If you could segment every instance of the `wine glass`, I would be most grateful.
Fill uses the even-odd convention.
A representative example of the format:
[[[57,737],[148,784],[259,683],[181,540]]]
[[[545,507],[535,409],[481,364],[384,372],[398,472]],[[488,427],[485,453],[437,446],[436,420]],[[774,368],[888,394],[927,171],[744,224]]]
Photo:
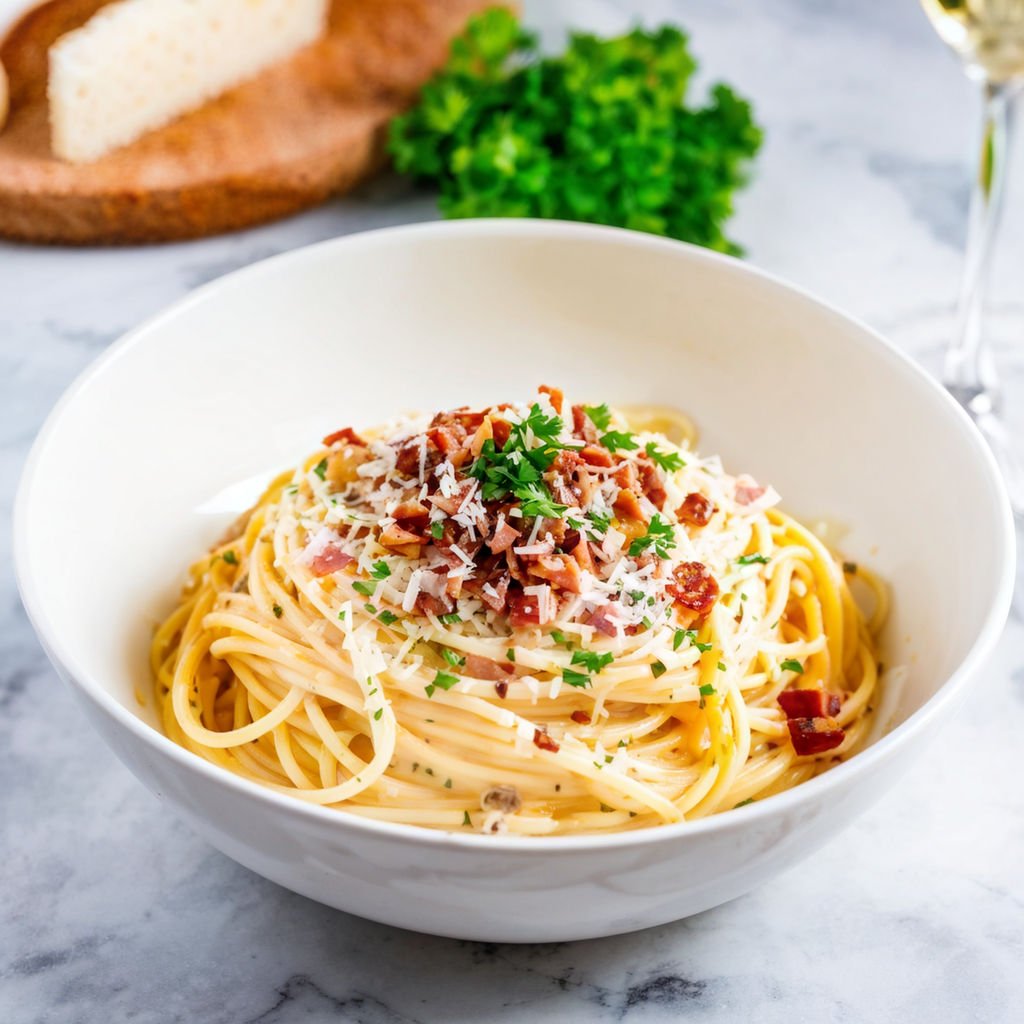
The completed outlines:
[[[1001,414],[1001,393],[991,354],[983,338],[985,300],[996,237],[998,233],[1016,101],[1024,79],[1024,0],[922,0],[923,7],[938,34],[961,58],[968,76],[982,84],[984,99],[984,119],[980,157],[970,208],[965,269],[958,303],[956,327],[947,349],[942,382],[969,414],[988,441],[1002,470],[1015,513],[1024,517],[1024,468],[1012,445]]]

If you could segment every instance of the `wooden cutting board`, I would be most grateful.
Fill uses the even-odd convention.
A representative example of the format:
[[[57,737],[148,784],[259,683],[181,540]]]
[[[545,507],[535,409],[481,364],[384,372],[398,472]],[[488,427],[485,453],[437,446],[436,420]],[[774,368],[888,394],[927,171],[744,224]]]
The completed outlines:
[[[11,116],[0,138],[0,236],[32,242],[95,244],[153,242],[197,237],[227,231],[288,215],[354,186],[381,166],[387,122],[410,103],[420,86],[445,60],[449,42],[471,14],[494,4],[495,0],[335,0],[327,37],[196,111],[89,165],[70,165],[51,156],[45,87],[48,46],[60,35],[88,19],[105,0],[51,0],[17,25],[0,50],[11,83]]]

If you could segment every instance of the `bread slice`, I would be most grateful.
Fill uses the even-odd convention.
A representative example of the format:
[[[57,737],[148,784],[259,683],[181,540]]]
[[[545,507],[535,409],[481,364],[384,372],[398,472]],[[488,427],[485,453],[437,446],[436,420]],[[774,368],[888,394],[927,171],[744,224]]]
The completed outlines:
[[[49,45],[86,21],[104,0],[52,0],[17,24],[0,51],[11,82],[11,115],[0,140],[0,235],[29,241],[80,244],[149,242],[195,237],[235,229],[290,214],[354,186],[382,165],[387,122],[412,101],[421,85],[445,59],[450,39],[472,14],[493,5],[493,0],[334,0],[326,36],[189,114],[89,164],[74,165],[54,157],[50,147],[46,76]]]
[[[189,111],[317,39],[325,31],[329,0],[160,0],[119,0],[96,13],[84,26],[61,37],[50,50],[49,97],[53,152],[59,157],[76,162],[92,161]]]

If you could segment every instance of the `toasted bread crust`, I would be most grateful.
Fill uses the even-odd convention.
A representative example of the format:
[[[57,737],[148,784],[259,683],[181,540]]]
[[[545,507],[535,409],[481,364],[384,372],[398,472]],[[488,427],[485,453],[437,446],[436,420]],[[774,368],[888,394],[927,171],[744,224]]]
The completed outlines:
[[[0,56],[11,81],[11,114],[0,140],[0,235],[24,241],[75,244],[143,243],[183,239],[219,233],[286,216],[352,187],[384,163],[384,137],[388,121],[411,102],[420,86],[444,60],[450,39],[473,13],[494,4],[486,0],[336,0],[327,37],[190,114],[93,163],[76,166],[59,161],[51,155],[45,94],[46,52],[55,38],[88,19],[104,0],[52,0],[23,18],[0,47]]]

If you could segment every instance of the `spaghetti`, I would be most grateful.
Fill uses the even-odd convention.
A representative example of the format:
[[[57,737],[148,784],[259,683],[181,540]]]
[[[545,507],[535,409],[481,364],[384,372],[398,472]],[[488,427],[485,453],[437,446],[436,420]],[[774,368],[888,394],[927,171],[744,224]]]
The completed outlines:
[[[611,411],[605,406],[575,406],[564,415],[562,393],[545,387],[534,402],[402,420],[361,436],[349,427],[335,433],[298,470],[281,475],[221,543],[193,565],[182,600],[155,634],[152,663],[164,729],[180,745],[229,771],[300,799],[369,818],[433,828],[536,835],[618,832],[700,817],[789,789],[849,755],[866,739],[878,670],[875,638],[885,615],[885,592],[869,572],[837,561],[813,533],[777,509],[778,494],[692,451],[692,426],[670,410]],[[863,579],[874,598],[870,619],[855,604],[847,576]]]

